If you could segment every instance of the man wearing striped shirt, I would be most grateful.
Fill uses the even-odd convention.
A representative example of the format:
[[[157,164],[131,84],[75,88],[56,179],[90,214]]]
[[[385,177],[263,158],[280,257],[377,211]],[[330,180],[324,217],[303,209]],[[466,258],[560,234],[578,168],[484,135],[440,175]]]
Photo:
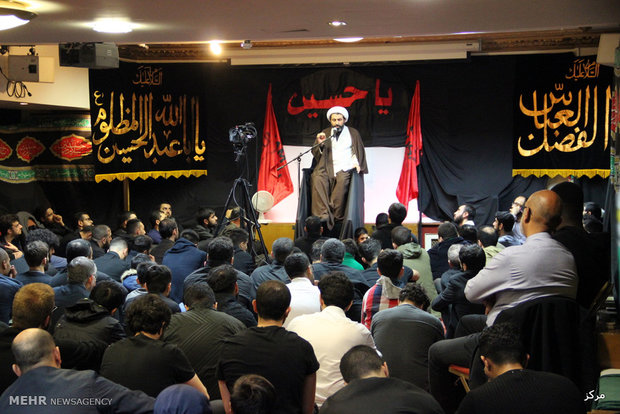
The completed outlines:
[[[372,318],[376,313],[382,310],[398,306],[398,300],[401,288],[397,287],[397,282],[404,272],[403,263],[403,256],[400,251],[392,249],[386,249],[380,252],[377,261],[378,267],[377,269],[380,276],[375,285],[370,288],[365,294],[363,299],[361,321],[370,330]]]

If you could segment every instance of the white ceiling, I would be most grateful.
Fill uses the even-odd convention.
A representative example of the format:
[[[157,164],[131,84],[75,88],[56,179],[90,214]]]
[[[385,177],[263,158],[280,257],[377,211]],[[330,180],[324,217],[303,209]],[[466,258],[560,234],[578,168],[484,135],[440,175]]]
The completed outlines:
[[[492,33],[574,29],[588,27],[618,31],[620,24],[620,0],[364,0],[343,0],[330,2],[325,0],[119,0],[71,0],[41,1],[31,0],[31,9],[39,14],[30,24],[0,33],[0,44],[24,45],[67,42],[105,41],[120,44],[194,42],[216,40],[290,41],[355,36],[373,38],[447,35],[468,32]],[[88,26],[95,18],[124,17],[141,26],[128,34],[104,34],[95,32]],[[343,20],[348,23],[346,27],[335,28],[326,24],[332,20]]]

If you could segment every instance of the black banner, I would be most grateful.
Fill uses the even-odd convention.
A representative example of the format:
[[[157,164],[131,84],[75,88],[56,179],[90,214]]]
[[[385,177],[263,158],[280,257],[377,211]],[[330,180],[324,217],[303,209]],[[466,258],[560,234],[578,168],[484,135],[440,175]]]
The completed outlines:
[[[274,108],[283,140],[288,145],[312,145],[317,133],[327,125],[326,112],[333,106],[343,106],[350,112],[347,124],[359,130],[366,146],[403,146],[411,95],[409,87],[398,79],[389,78],[390,70],[376,77],[371,71],[346,69],[322,69],[292,80],[278,89],[274,88]]]
[[[197,176],[206,175],[206,140],[201,129],[201,116],[205,90],[201,65],[191,64],[123,64],[120,71],[90,71],[90,91],[93,153],[96,160],[96,181],[130,178]]]
[[[513,175],[586,176],[591,177],[598,175],[605,177],[609,176],[610,158],[611,89],[612,69],[596,64],[596,56],[578,57],[571,55],[546,55],[519,59],[517,74],[517,84],[515,116],[515,135],[513,157]]]

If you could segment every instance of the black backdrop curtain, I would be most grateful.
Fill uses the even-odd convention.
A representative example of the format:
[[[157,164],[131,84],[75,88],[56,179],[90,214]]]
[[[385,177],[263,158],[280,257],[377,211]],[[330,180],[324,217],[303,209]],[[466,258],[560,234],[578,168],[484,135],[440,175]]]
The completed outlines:
[[[387,96],[386,86],[393,86],[395,101],[409,103],[418,79],[421,86],[421,117],[424,150],[419,169],[420,191],[419,206],[426,215],[439,220],[451,218],[454,210],[463,202],[472,202],[479,208],[476,224],[489,223],[496,209],[507,209],[515,195],[528,195],[544,186],[545,178],[511,177],[514,109],[518,56],[498,56],[493,57],[473,57],[467,60],[429,63],[349,66],[345,69],[316,67],[234,67],[224,64],[191,64],[198,78],[192,80],[206,101],[201,103],[201,134],[207,142],[206,161],[208,175],[201,177],[138,180],[130,182],[132,208],[145,220],[157,204],[163,201],[172,203],[175,216],[183,223],[190,223],[197,207],[204,204],[221,210],[235,178],[245,170],[250,183],[256,183],[260,139],[252,140],[248,145],[247,165],[237,166],[234,162],[233,148],[228,139],[228,128],[248,122],[254,122],[261,137],[268,84],[273,83],[275,112],[280,115],[288,103],[291,88],[325,70],[353,72],[372,80],[382,78],[381,95]],[[122,206],[122,183],[116,181],[109,183],[62,183],[0,184],[0,190],[5,196],[1,202],[6,211],[32,209],[45,200],[51,201],[56,209],[65,215],[80,209],[87,209],[98,222],[113,223]],[[406,118],[400,131],[393,132],[389,137],[377,135],[363,137],[367,146],[404,146]],[[284,144],[309,144],[316,131],[296,134],[286,127],[282,137]],[[604,194],[593,193],[589,199],[603,203]],[[107,71],[91,71],[91,75],[105,79]],[[317,124],[324,128],[328,123],[322,112]],[[582,183],[587,192],[591,180],[583,178]],[[351,125],[361,122],[352,112]],[[287,122],[278,115],[278,123],[283,125]]]

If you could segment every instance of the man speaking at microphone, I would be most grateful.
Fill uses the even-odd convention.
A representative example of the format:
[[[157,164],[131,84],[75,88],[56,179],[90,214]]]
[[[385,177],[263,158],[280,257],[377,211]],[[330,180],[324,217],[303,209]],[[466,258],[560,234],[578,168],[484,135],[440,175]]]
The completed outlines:
[[[333,229],[335,221],[342,221],[344,217],[348,191],[351,178],[351,174],[354,170],[361,174],[368,173],[363,143],[360,134],[356,129],[345,126],[349,116],[348,112],[344,107],[334,106],[328,110],[327,117],[332,125],[318,134],[314,145],[321,144],[312,149],[316,165],[312,175],[312,215],[320,217],[322,221],[326,222],[329,230]]]

